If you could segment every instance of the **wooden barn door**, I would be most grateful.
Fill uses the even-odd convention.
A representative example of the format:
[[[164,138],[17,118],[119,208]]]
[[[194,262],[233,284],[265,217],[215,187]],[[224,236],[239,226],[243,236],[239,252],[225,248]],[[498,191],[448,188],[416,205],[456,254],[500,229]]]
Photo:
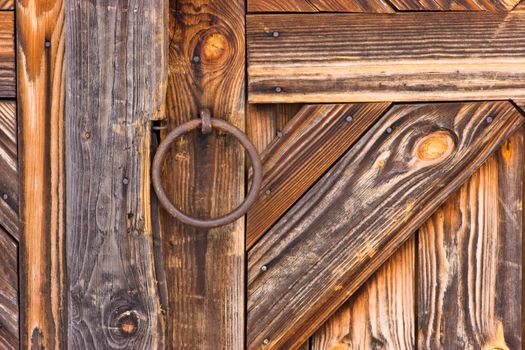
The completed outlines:
[[[525,5],[514,0],[153,0],[0,0],[0,301],[0,349],[225,349],[343,350],[356,349],[523,349],[523,197],[525,88]],[[171,215],[152,180],[158,174],[167,200],[188,215],[203,219],[220,217],[240,204],[256,178],[250,158],[232,135],[215,127],[208,131],[207,116],[226,122],[246,134],[261,156],[262,183],[247,215],[224,225],[204,228],[184,223]],[[169,133],[201,115],[202,126],[172,140]],[[169,151],[158,169],[152,165],[155,155],[171,139]]]
[[[300,1],[249,0],[247,22],[247,65],[248,101],[247,132],[262,152],[264,177],[260,197],[247,214],[247,349],[522,349],[523,118],[523,100],[525,89],[525,17],[516,1],[371,1]]]

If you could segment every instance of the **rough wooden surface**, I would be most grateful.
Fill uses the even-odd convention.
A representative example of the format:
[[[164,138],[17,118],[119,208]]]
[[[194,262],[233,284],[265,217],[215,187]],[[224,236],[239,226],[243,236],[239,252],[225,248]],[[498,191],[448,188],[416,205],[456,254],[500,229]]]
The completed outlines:
[[[398,11],[480,11],[490,11],[494,12],[509,11],[518,4],[520,0],[390,0],[390,2]]]
[[[16,106],[15,102],[11,101],[0,101],[0,197],[0,225],[17,240],[19,240],[18,219],[18,212],[19,208],[18,203],[18,183],[17,160]]]
[[[164,348],[164,321],[159,302],[153,256],[153,225],[150,210],[150,165],[151,121],[162,115],[167,82],[167,7],[163,0],[104,3],[79,0],[66,2],[67,35],[66,40],[66,113],[68,120],[66,127],[66,216],[69,307],[68,312],[68,347],[76,349],[147,349]]]
[[[525,98],[525,40],[514,40],[525,36],[525,15],[518,13],[483,13],[479,12],[435,13],[398,13],[391,15],[355,14],[249,15],[247,23],[248,47],[248,100],[254,103],[301,102],[363,102],[386,101],[475,100]]]
[[[464,349],[468,348],[491,349],[521,349],[521,306],[522,230],[523,142],[522,130],[505,142],[501,149],[482,166],[478,172],[425,223],[420,231],[419,255],[418,322],[419,330],[418,349]]]
[[[415,239],[411,238],[334,314],[311,338],[311,350],[340,350],[363,349],[414,349],[416,344],[415,335]]]
[[[522,0],[522,1],[518,3],[518,5],[512,10],[515,12],[525,12],[525,1]]]
[[[20,333],[21,349],[61,349],[65,347],[66,319],[67,304],[65,298],[65,262],[64,209],[63,128],[64,122],[63,117],[64,3],[60,0],[21,0],[16,3],[17,23],[17,39],[18,123],[20,194],[20,228],[21,232],[20,257]]]
[[[0,320],[0,348],[4,350],[12,350],[19,349],[18,343],[19,333],[18,306],[18,271],[17,244],[1,226],[0,227]]]
[[[244,221],[240,219],[229,225],[210,230],[198,229],[182,224],[162,211],[163,248],[169,300],[168,319],[169,334],[168,343],[174,349],[240,349],[244,347],[245,292]],[[244,0],[179,0],[170,2],[170,61],[167,105],[168,131],[184,122],[197,117],[201,108],[209,108],[213,117],[225,120],[242,129],[245,123],[245,40],[244,36],[245,8]],[[244,150],[233,137],[215,131],[205,136],[196,130],[176,141],[162,171],[166,190],[173,203],[190,215],[198,217],[215,217],[230,211],[242,201],[244,194]]]
[[[13,10],[15,6],[15,0],[0,0],[0,10]]]
[[[267,146],[282,135],[282,132],[288,122],[295,116],[302,106],[301,104],[250,104],[247,106],[246,129],[246,134],[257,150],[261,153],[265,150]]]
[[[0,98],[12,98],[16,96],[15,51],[15,37],[14,39],[15,31],[14,27],[15,25],[15,17],[13,11],[0,11]],[[0,2],[0,9],[3,4]]]
[[[248,0],[248,12],[334,12],[362,12],[385,13],[393,12],[394,10],[390,7],[386,1],[382,0],[289,0],[285,1],[279,0]]]
[[[263,161],[263,179],[259,196],[250,209],[247,216],[246,242],[247,250],[251,248],[260,237],[285,213],[352,144],[388,109],[389,103],[378,103],[376,104],[308,105],[303,107],[281,132],[279,137],[261,153],[261,157]]]
[[[456,188],[468,178],[511,132],[522,124],[522,117],[509,102],[462,103],[396,106],[383,117],[333,166],[251,250],[248,259],[248,348],[257,349],[267,338],[268,348],[292,348],[301,344],[361,285]]]

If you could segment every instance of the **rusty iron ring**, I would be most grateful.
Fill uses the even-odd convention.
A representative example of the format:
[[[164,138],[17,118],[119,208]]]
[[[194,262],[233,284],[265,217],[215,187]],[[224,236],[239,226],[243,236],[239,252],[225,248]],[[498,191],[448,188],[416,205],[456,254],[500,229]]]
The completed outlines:
[[[204,228],[211,228],[229,224],[244,215],[255,201],[259,192],[262,180],[262,164],[258,153],[255,147],[241,130],[234,126],[222,120],[213,118],[207,119],[208,120],[200,119],[194,119],[179,126],[169,133],[160,144],[155,155],[152,166],[152,180],[154,189],[160,202],[167,211],[174,217],[184,223],[194,226]],[[181,211],[172,204],[168,198],[161,182],[161,167],[172,143],[179,137],[201,126],[206,129],[208,127],[202,123],[210,122],[211,126],[229,133],[239,140],[250,156],[253,169],[253,173],[252,184],[248,194],[240,206],[231,212],[223,216],[212,219],[197,219],[186,214]]]

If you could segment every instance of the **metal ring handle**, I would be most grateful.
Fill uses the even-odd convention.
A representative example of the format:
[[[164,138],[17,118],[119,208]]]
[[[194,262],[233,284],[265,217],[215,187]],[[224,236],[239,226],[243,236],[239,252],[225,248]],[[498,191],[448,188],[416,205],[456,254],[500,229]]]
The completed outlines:
[[[228,224],[236,220],[245,214],[256,199],[262,182],[262,164],[258,153],[255,147],[241,130],[234,126],[220,119],[210,118],[211,126],[229,133],[239,140],[248,153],[251,159],[253,170],[252,184],[248,194],[240,206],[231,212],[223,216],[212,219],[197,219],[187,215],[174,206],[168,198],[161,182],[161,167],[169,150],[170,145],[180,136],[203,125],[203,119],[194,119],[179,126],[170,132],[160,144],[155,155],[152,166],[152,180],[154,189],[160,202],[163,206],[171,215],[184,223],[198,227],[207,228],[212,228]]]

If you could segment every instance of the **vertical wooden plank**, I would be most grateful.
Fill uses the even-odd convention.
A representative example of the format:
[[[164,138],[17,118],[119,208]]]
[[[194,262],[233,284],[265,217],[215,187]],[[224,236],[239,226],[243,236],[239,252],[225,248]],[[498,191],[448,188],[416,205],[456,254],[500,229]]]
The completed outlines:
[[[244,223],[243,218],[229,225],[210,230],[198,229],[180,223],[163,211],[161,220],[166,274],[169,298],[169,342],[174,349],[242,349],[244,345],[244,296],[245,292]],[[169,123],[168,131],[184,122],[197,117],[201,108],[209,108],[213,117],[225,120],[242,129],[245,123],[245,40],[244,36],[245,0],[172,0],[170,4],[171,30],[168,94],[167,100]],[[179,139],[165,163],[163,174],[166,190],[172,201],[190,215],[198,217],[215,217],[231,210],[242,201],[244,190],[244,151],[234,138],[215,131],[205,136],[195,131]]]
[[[314,334],[311,339],[311,350],[340,350],[363,349],[414,349],[416,344],[415,333],[415,246],[416,240],[412,238],[394,255]]]
[[[162,117],[167,80],[167,3],[162,0],[103,1],[71,0],[66,3],[67,36],[66,41],[67,76],[66,93],[66,184],[67,206],[66,215],[69,306],[68,321],[68,347],[78,349],[149,349],[164,348],[163,320],[159,302],[153,257],[153,224],[150,211],[150,172],[151,120]]]
[[[19,325],[18,290],[18,275],[17,252],[17,244],[0,225],[0,257],[0,349],[7,350],[19,349]]]
[[[20,257],[21,349],[62,349],[65,345],[65,328],[64,315],[67,309],[64,297],[65,266],[64,261],[64,221],[63,133],[63,115],[64,3],[60,0],[18,0],[16,4],[18,107],[19,132],[20,212],[22,237]]]
[[[522,219],[523,149],[523,136],[521,131],[512,136],[493,157],[488,160],[461,189],[442,206],[420,230],[419,279],[418,295],[419,349],[450,349],[463,348],[498,349],[521,349],[521,343]]]

